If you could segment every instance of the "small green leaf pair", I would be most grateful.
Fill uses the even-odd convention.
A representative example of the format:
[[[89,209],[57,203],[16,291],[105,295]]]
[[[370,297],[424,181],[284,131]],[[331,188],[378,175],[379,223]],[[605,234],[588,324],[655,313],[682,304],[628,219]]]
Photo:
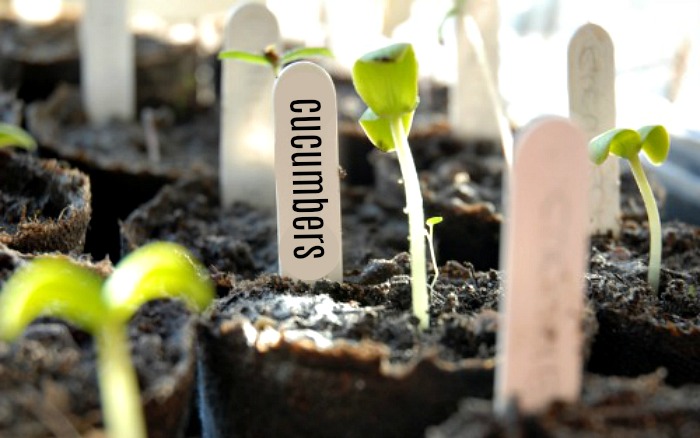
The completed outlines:
[[[396,147],[391,130],[390,119],[400,118],[405,133],[410,131],[415,110],[419,102],[418,95],[418,69],[414,51],[409,44],[396,44],[367,54],[359,59],[353,67],[353,81],[357,92],[368,107],[361,117],[359,122],[373,145],[384,152],[392,152]]]
[[[589,146],[589,158],[596,164],[601,165],[611,153],[628,160],[630,167],[643,199],[648,218],[650,238],[650,246],[648,276],[648,281],[653,291],[658,292],[659,285],[661,258],[661,224],[657,205],[651,187],[645,174],[638,154],[642,151],[653,165],[661,165],[667,158],[670,147],[670,139],[665,127],[658,125],[641,127],[638,131],[627,129],[614,129],[601,134],[590,141]]]
[[[290,63],[304,59],[316,57],[333,57],[332,53],[329,49],[323,48],[298,48],[287,51],[282,54],[278,54],[274,46],[271,45],[266,48],[262,55],[254,53],[233,50],[220,52],[218,58],[221,60],[228,59],[232,59],[258,65],[263,65],[271,67],[276,78],[284,66]]]
[[[153,299],[170,297],[183,299],[193,311],[202,311],[214,297],[214,289],[207,270],[202,266],[182,247],[173,243],[159,242],[141,247],[121,261],[107,280],[87,268],[79,266],[65,258],[45,256],[37,258],[17,270],[5,284],[0,294],[0,339],[13,340],[38,316],[53,316],[65,319],[93,334],[97,346],[98,360],[97,366],[105,423],[112,437],[146,438],[146,433],[137,381],[131,362],[126,325],[141,304]]]

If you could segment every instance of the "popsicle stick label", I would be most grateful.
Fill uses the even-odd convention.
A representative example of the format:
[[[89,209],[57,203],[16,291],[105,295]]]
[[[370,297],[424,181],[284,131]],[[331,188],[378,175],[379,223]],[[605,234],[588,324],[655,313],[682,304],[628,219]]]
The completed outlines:
[[[573,401],[579,397],[582,371],[582,321],[584,276],[588,254],[588,197],[589,171],[586,141],[582,132],[570,121],[557,117],[536,122],[525,131],[517,142],[513,172],[509,181],[510,194],[506,212],[505,296],[500,308],[502,324],[498,336],[499,361],[496,373],[495,406],[497,412],[504,413],[509,403],[514,400],[524,412],[537,412],[554,400]]]
[[[274,142],[272,92],[275,77],[271,68],[263,65],[255,65],[236,60],[222,60],[222,94],[220,152],[220,178],[222,205],[226,206],[238,201],[246,202],[257,207],[273,210],[275,203],[274,162]],[[224,34],[223,49],[260,53],[269,45],[278,45],[280,40],[279,29],[276,18],[263,4],[247,3],[232,9],[228,18]]]
[[[497,0],[478,0],[466,2],[462,16],[456,18],[455,28],[457,59],[457,81],[450,90],[449,111],[450,124],[456,135],[466,138],[475,138],[498,139],[501,133],[498,119],[495,116],[501,104],[500,99],[494,100],[494,93],[489,87],[498,95],[498,83],[497,74],[499,62],[498,48],[499,6]],[[468,36],[464,17],[470,17],[477,25],[480,32],[480,41],[475,41]]]
[[[599,26],[590,23],[579,28],[570,41],[568,53],[568,84],[570,116],[583,130],[587,140],[615,127],[616,120],[615,97],[615,74],[614,51],[612,41],[607,32]],[[612,159],[598,166],[592,164],[590,200],[591,204],[590,232],[594,234],[619,233],[620,208],[619,167],[619,159]]]
[[[81,78],[83,103],[90,120],[95,123],[102,123],[114,118],[129,120],[133,119],[135,110],[135,80],[134,41],[128,27],[128,2],[124,0],[87,0],[80,26],[81,66]]]
[[[309,62],[298,62],[285,68],[276,83],[274,91],[275,147],[275,164],[279,258],[280,274],[303,280],[312,281],[324,278],[342,282],[341,210],[340,199],[336,95],[333,83],[327,72],[317,65]]]

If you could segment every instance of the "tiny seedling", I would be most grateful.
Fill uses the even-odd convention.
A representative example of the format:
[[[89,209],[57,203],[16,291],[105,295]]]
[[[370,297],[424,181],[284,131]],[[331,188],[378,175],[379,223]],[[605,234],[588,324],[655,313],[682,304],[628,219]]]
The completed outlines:
[[[326,48],[302,48],[292,49],[281,54],[276,49],[274,45],[270,45],[264,49],[262,54],[253,53],[235,50],[223,51],[218,56],[219,60],[230,59],[239,60],[253,64],[270,66],[274,73],[275,77],[278,77],[280,72],[283,67],[290,63],[304,59],[316,57],[333,57],[332,52]]]
[[[28,150],[34,150],[37,146],[35,139],[28,133],[22,129],[14,125],[0,122],[0,147],[6,147],[13,146],[22,147]]]
[[[37,258],[19,269],[7,280],[0,295],[0,340],[14,340],[38,316],[55,316],[69,321],[94,335],[97,351],[97,368],[105,423],[110,437],[146,438],[146,432],[137,380],[131,361],[126,324],[142,303],[157,298],[181,298],[193,310],[202,311],[214,297],[214,289],[207,271],[182,247],[173,243],[157,242],[142,247],[129,255],[119,263],[110,277],[106,280],[87,268],[79,266],[64,258],[46,256]]]
[[[453,0],[452,6],[443,18],[438,28],[438,40],[441,45],[444,45],[444,27],[446,23],[450,20],[459,18],[465,9],[466,4],[466,0]]]
[[[433,267],[434,272],[434,276],[432,281],[430,285],[430,290],[434,292],[434,287],[437,281],[439,270],[435,253],[434,242],[434,226],[442,222],[443,218],[439,216],[431,217],[426,220],[426,237],[429,251]]]
[[[648,281],[654,292],[658,292],[661,260],[661,225],[657,205],[639,157],[639,153],[643,152],[651,163],[658,166],[662,164],[667,158],[670,146],[669,136],[665,128],[659,125],[644,126],[637,131],[629,129],[615,129],[607,131],[592,139],[589,144],[589,157],[595,164],[600,165],[605,161],[610,153],[626,159],[629,163],[635,180],[641,193],[648,217],[650,240],[650,248],[648,270]]]
[[[354,86],[358,94],[368,107],[360,119],[360,124],[373,145],[384,152],[396,151],[402,176],[406,198],[410,241],[413,313],[419,320],[421,328],[427,328],[429,324],[429,301],[427,289],[425,252],[423,200],[417,172],[407,139],[418,102],[418,66],[412,46],[408,44],[394,44],[362,56],[354,65],[352,73]]]

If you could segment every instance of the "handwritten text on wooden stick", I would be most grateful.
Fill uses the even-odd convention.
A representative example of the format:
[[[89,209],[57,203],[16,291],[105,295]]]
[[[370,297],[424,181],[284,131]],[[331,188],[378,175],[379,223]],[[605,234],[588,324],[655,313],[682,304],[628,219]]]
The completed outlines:
[[[508,198],[505,267],[505,298],[501,306],[502,324],[498,335],[499,359],[496,375],[495,409],[502,414],[514,399],[524,412],[539,411],[555,400],[575,400],[579,396],[582,368],[582,318],[584,275],[588,252],[588,195],[589,171],[586,141],[580,130],[567,120],[553,118],[537,122],[522,134],[516,147],[513,173],[509,181],[510,194]]]
[[[568,81],[570,116],[584,131],[587,141],[607,130],[615,128],[616,119],[615,98],[615,67],[612,41],[605,30],[594,24],[589,23],[579,28],[570,41],[568,55]],[[593,234],[619,233],[620,207],[619,160],[612,159],[599,166],[592,165],[592,180],[590,196],[591,207],[590,230]]]

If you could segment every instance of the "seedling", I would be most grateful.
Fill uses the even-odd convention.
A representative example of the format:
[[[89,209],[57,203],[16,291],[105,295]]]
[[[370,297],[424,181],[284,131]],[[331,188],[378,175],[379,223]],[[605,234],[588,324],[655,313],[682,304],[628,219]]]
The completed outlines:
[[[418,176],[407,138],[418,101],[418,66],[412,45],[403,43],[392,45],[369,53],[360,58],[354,65],[352,75],[356,91],[368,107],[360,119],[360,124],[373,145],[384,152],[396,151],[402,176],[406,198],[409,228],[412,286],[412,301],[413,313],[419,320],[421,329],[429,326],[429,300],[427,291],[424,228],[423,201]]]
[[[434,244],[434,226],[442,222],[444,218],[437,216],[435,217],[431,217],[426,220],[426,237],[428,245],[428,249],[430,254],[434,272],[434,277],[430,285],[430,290],[434,292],[434,287],[437,281],[439,270],[435,253]]]
[[[22,147],[28,150],[35,150],[37,145],[35,139],[28,133],[22,129],[14,125],[0,122],[0,147],[4,147],[15,146]]]
[[[280,72],[283,67],[290,63],[304,59],[316,57],[333,57],[332,53],[329,49],[320,47],[300,48],[292,49],[280,54],[277,50],[274,45],[268,45],[261,54],[235,50],[223,51],[219,54],[219,59],[233,59],[259,65],[268,65],[273,71],[275,77],[278,77]]]
[[[97,370],[106,427],[112,437],[146,438],[146,428],[140,407],[141,403],[135,372],[132,366],[126,325],[141,304],[152,299],[170,297],[183,299],[190,309],[203,310],[213,298],[214,290],[206,270],[183,248],[173,243],[157,242],[140,248],[122,260],[109,278],[105,279],[88,269],[77,265],[64,258],[46,256],[37,258],[18,270],[6,282],[0,295],[0,339],[13,340],[37,317],[43,315],[64,318],[95,336],[97,355]]]
[[[643,127],[636,131],[629,129],[615,129],[607,131],[592,139],[589,144],[589,157],[595,164],[600,165],[605,161],[610,153],[626,159],[629,163],[635,180],[641,193],[648,219],[650,238],[650,247],[648,271],[648,281],[654,292],[658,292],[661,258],[661,224],[657,206],[653,193],[643,169],[639,156],[640,151],[644,153],[649,161],[654,165],[661,165],[667,158],[670,146],[669,136],[665,128],[659,125],[653,125]]]

